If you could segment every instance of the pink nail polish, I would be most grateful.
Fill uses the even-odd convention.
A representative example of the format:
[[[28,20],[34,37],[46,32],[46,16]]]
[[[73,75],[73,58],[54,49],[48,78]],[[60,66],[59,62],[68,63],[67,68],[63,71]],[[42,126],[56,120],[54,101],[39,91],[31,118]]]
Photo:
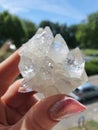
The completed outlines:
[[[53,120],[61,120],[62,118],[70,116],[76,113],[78,113],[83,111],[87,108],[86,107],[74,99],[70,97],[65,97],[65,98],[55,103],[50,109],[50,115]]]

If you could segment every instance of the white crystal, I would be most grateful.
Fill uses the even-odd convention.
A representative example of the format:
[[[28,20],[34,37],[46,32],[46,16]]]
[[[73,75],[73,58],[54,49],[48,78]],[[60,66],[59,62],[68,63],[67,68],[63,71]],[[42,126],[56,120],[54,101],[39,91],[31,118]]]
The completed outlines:
[[[46,80],[50,79],[50,81],[53,76],[54,78],[54,71],[55,73],[54,69],[55,71],[55,66],[53,61],[48,57],[44,57],[46,58],[44,59],[42,64],[41,65],[40,71],[40,75],[42,78],[42,79]]]
[[[21,58],[19,64],[19,69],[24,79],[23,83],[22,84],[23,89],[21,89],[18,91],[25,93],[25,92],[36,91],[43,93],[46,96],[48,96],[59,93],[68,93],[75,89],[76,87],[82,84],[87,81],[87,76],[84,68],[85,66],[85,62],[79,49],[80,48],[77,48],[73,50],[70,51],[66,43],[60,34],[58,34],[54,37],[49,27],[47,27],[44,29],[40,28],[34,36],[26,43],[20,48],[19,53],[19,54]]]
[[[52,45],[51,43],[50,49],[48,53],[48,56],[56,63],[62,63],[65,58],[66,60],[66,57],[69,52],[69,50],[66,43],[60,34],[57,34],[54,39]]]
[[[76,78],[74,77],[78,78],[81,78],[81,75],[84,69],[85,62],[84,61],[82,57],[81,58],[81,53],[79,49],[80,48],[77,48],[69,52],[65,60],[63,66],[64,64],[64,70],[66,71],[65,75],[70,78],[71,77]]]
[[[30,58],[24,57],[26,56],[21,56],[21,61],[22,61],[20,65],[19,63],[19,67],[21,71],[22,76],[25,78],[29,78],[30,75],[32,77],[35,76],[36,72],[35,68],[36,68],[33,63],[32,59]]]

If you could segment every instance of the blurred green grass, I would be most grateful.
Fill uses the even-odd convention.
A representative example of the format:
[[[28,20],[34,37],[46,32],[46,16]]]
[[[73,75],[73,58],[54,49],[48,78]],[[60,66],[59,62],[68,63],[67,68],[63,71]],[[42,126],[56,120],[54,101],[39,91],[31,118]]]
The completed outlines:
[[[93,58],[95,59],[90,60],[92,61],[86,62],[85,67],[87,74],[90,75],[98,74],[98,58]]]
[[[87,56],[96,56],[97,55],[98,57],[98,49],[85,49],[81,51],[84,53],[82,54],[85,54]]]
[[[88,75],[89,77],[89,75],[93,75],[98,74],[98,49],[85,49],[81,51],[83,52],[83,53],[86,57],[91,58],[87,63],[86,61],[85,68]]]
[[[80,130],[97,130],[98,130],[98,123],[96,121],[90,120],[92,121],[87,121],[85,124],[86,129],[85,128]],[[81,129],[77,127],[74,127],[67,130],[79,130]]]

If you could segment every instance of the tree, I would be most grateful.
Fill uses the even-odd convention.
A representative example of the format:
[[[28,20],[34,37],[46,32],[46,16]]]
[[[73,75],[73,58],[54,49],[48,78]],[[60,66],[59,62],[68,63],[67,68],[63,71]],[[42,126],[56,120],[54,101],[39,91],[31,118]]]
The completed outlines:
[[[24,24],[26,28],[27,34],[27,39],[29,39],[36,33],[37,29],[36,25],[32,22],[28,20],[23,20]]]
[[[44,21],[42,21],[39,25],[39,27],[46,28],[44,27],[49,26],[52,31],[54,35],[56,34],[55,25],[53,22],[46,20]]]
[[[5,22],[4,24],[5,19],[4,21],[5,17],[9,15],[7,11],[5,11],[5,12],[0,14],[0,46],[2,46],[2,45],[6,39],[5,34],[5,30],[4,32],[5,28]]]
[[[68,28],[66,24],[62,24],[60,25],[59,23],[55,23],[48,21],[42,21],[39,26],[39,27],[43,27],[44,29],[45,26],[49,26],[51,29],[54,35],[54,37],[57,33],[61,34],[64,39],[67,43],[70,48],[76,47],[76,42],[75,33],[77,28],[78,27],[74,25]]]
[[[76,38],[75,34],[76,36],[77,26],[78,25],[72,25],[68,27],[68,35],[69,35],[68,39],[68,43],[70,47],[70,48],[74,48],[78,46],[78,42],[77,42]]]
[[[94,13],[88,16],[87,21],[87,22],[83,24],[79,24],[78,27],[76,34],[76,38],[78,42],[79,42],[81,47],[86,48],[93,48],[97,49],[98,47],[98,37],[97,39],[98,33],[98,12],[97,12],[95,13]]]
[[[76,38],[78,43],[80,47],[84,48],[87,47],[87,42],[86,39],[87,41],[86,35],[87,37],[86,30],[86,25],[84,24],[79,24],[76,32]]]
[[[7,40],[5,39],[9,39],[13,40],[17,48],[21,46],[21,44],[25,41],[25,37],[27,37],[26,31],[25,27],[20,19],[16,16],[14,16],[10,14],[6,11],[0,14],[0,33],[1,39],[0,37],[1,41]]]
[[[98,48],[98,10],[97,12],[92,14],[88,16],[88,26],[91,30],[91,32],[90,35],[91,33],[90,38],[90,43],[91,43],[93,48]]]
[[[66,25],[67,24],[61,24],[60,27],[60,33],[63,37],[65,40],[67,37],[67,35],[66,35],[68,31],[68,29]]]

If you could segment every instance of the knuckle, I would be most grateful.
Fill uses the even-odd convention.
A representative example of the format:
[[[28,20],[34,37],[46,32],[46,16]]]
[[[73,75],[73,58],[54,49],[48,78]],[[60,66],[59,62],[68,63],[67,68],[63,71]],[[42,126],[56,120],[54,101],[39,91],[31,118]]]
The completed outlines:
[[[35,113],[33,113],[28,115],[27,114],[26,121],[26,125],[28,129],[28,130],[32,130],[30,129],[35,130],[49,130],[46,128],[46,124],[39,118],[38,117]]]
[[[33,122],[32,126],[34,129],[35,130],[46,130],[44,123],[40,123],[42,122],[38,120],[36,116],[35,119],[33,116]]]

